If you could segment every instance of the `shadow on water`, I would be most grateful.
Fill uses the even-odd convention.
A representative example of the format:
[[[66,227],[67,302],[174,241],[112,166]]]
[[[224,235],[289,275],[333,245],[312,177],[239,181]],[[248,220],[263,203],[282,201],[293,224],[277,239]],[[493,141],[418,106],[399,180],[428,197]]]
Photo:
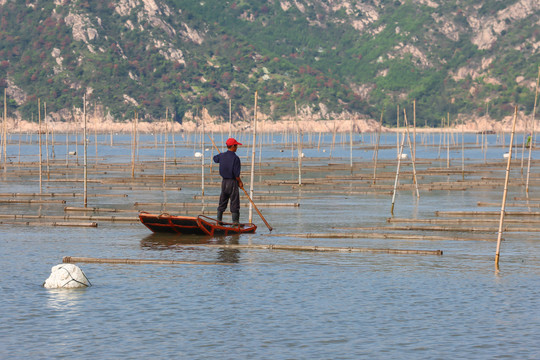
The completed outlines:
[[[182,235],[163,233],[153,233],[141,239],[141,248],[144,250],[156,250],[160,251],[171,250],[177,250],[182,251],[188,249],[194,250],[196,247],[190,248],[185,245],[215,245],[226,244],[235,245],[239,244],[239,235],[218,236]],[[240,250],[236,249],[218,249],[218,261],[230,263],[238,263],[239,261]]]

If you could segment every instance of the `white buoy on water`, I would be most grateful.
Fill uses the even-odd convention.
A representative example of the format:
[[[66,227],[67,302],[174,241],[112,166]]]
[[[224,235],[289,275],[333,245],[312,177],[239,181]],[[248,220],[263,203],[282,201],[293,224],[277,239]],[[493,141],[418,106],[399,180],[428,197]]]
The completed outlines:
[[[504,153],[503,156],[504,159],[508,159],[509,155],[509,153]]]
[[[198,158],[202,157],[202,153],[200,152],[195,152],[194,156],[196,157],[194,158]]]
[[[51,270],[51,274],[48,279],[46,279],[43,285],[46,288],[52,289],[55,288],[75,288],[88,287],[92,285],[82,270],[77,266],[73,264],[60,264],[55,266]]]
[[[401,154],[401,159],[404,160],[408,158],[408,154],[404,153]]]

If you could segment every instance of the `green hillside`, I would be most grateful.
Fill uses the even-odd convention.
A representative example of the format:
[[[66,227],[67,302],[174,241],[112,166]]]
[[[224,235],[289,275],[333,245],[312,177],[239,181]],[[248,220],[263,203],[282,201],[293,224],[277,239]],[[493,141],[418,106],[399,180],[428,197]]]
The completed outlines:
[[[137,116],[150,120],[163,118],[168,107],[180,122],[186,113],[197,114],[204,106],[212,116],[228,119],[230,98],[235,119],[247,116],[253,103],[254,92],[258,90],[260,109],[274,119],[293,115],[295,100],[301,110],[326,119],[354,113],[378,120],[384,106],[386,125],[395,124],[396,106],[409,107],[416,100],[417,118],[435,127],[448,112],[453,119],[460,114],[479,117],[487,112],[496,120],[510,114],[515,103],[526,113],[532,112],[536,78],[540,61],[540,5],[534,0],[511,1],[489,0],[479,5],[472,0],[390,1],[246,1],[190,0],[100,1],[44,1],[24,2],[6,0],[0,7],[0,88],[7,88],[9,115],[30,119],[37,111],[37,99],[47,103],[47,111],[68,120],[75,109],[81,109],[83,95],[87,94],[89,110],[100,109],[120,120]]]

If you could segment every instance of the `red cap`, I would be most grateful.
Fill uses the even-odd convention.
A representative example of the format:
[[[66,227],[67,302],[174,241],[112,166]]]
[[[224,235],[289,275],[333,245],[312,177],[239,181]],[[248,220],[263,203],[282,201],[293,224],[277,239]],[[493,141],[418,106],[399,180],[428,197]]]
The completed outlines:
[[[226,143],[227,147],[229,147],[235,145],[242,145],[242,144],[238,142],[238,141],[233,138],[228,138],[230,139],[227,139]]]

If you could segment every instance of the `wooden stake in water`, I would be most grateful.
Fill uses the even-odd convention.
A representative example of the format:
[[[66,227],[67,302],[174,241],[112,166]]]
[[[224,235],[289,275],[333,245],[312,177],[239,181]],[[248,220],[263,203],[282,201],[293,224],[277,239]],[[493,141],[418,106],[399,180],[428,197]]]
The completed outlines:
[[[407,134],[407,139],[408,145],[411,151],[411,157],[413,169],[413,179],[415,186],[417,197],[420,197],[418,187],[417,176],[416,176],[415,155],[414,148],[412,147],[410,138],[409,125],[407,119],[406,113],[406,109],[404,109],[404,118],[405,126]]]
[[[86,95],[84,95],[83,100],[83,117],[84,121],[83,136],[84,146],[83,150],[84,156],[83,164],[84,174],[84,190],[83,195],[84,203],[84,207],[87,207],[87,127],[86,104]]]
[[[177,163],[176,153],[175,140],[174,119],[173,117],[175,116],[173,112],[171,115],[171,126],[172,142],[174,158],[174,164],[176,167]]]
[[[254,112],[253,131],[251,163],[250,186],[250,194],[249,198],[251,199],[253,198],[254,182],[255,154],[256,138],[257,131],[256,133],[257,121],[257,109],[258,91],[255,92],[254,108]],[[253,209],[252,202],[250,202],[249,211],[248,222],[252,224],[253,214]]]
[[[504,220],[506,201],[508,189],[509,176],[512,154],[512,149],[515,130],[517,115],[517,104],[515,107],[512,129],[511,137],[509,147],[509,154],[508,158],[506,171],[505,180],[501,210],[499,224],[496,253],[495,256],[495,265],[497,270],[499,270],[499,263],[500,247],[502,236]]]
[[[233,100],[229,99],[229,127],[228,138],[230,138],[232,133],[232,101]]]
[[[166,109],[165,126],[165,131],[164,129],[165,134],[164,141],[164,146],[163,165],[163,184],[167,183],[166,182],[166,167],[167,147],[167,140],[168,136],[167,132],[168,118],[168,106]]]
[[[529,189],[529,182],[531,162],[531,155],[532,149],[534,145],[535,120],[535,116],[537,103],[539,85],[540,77],[540,67],[539,65],[538,72],[538,73],[536,85],[535,97],[533,109],[532,120],[531,131],[530,135],[531,139],[529,143],[528,164],[527,170],[526,187],[526,191],[528,197]]]
[[[42,192],[42,154],[41,133],[41,111],[40,100],[38,97],[38,132],[39,160],[39,181],[40,195]]]
[[[416,101],[414,98],[413,105],[413,147],[412,156],[413,162],[415,161],[416,147]]]
[[[295,114],[297,129],[297,139],[298,161],[298,185],[302,185],[302,150],[301,133],[298,116],[297,109],[297,103],[295,99]]]
[[[3,160],[4,168],[4,172],[6,172],[7,168],[7,90],[5,87],[4,92],[4,112],[3,117],[2,142]]]
[[[448,127],[446,132],[447,138],[447,168],[451,167],[450,166],[450,149],[449,151],[450,146],[450,142],[449,135],[450,127],[449,112],[447,112],[447,125]]]
[[[464,146],[464,119],[462,118],[461,136],[462,154],[462,180],[464,180],[464,169],[465,165]]]
[[[353,172],[353,154],[352,150],[353,146],[353,134],[354,122],[351,118],[350,134],[349,138],[350,156],[350,169],[351,175]]]
[[[205,122],[203,117],[201,116],[202,129],[200,138],[201,146],[201,188],[202,210],[204,214],[205,204],[204,198],[205,194],[205,173],[204,169],[205,161],[205,151],[204,146],[205,138],[204,140],[205,132]]]
[[[44,104],[44,116],[45,126],[45,130],[46,154],[46,162],[47,176],[47,180],[50,180],[50,172],[49,159],[48,140],[48,135],[49,131],[48,124],[47,116],[47,112],[46,101]]]
[[[392,200],[391,211],[392,217],[394,213],[393,213],[395,201],[395,197],[397,190],[398,181],[399,177],[400,167],[404,144],[405,136],[403,136],[401,142],[400,149],[398,155],[398,162],[396,172],[395,181],[393,189]]]
[[[377,140],[375,148],[374,157],[374,165],[373,180],[373,184],[377,183],[376,182],[376,179],[377,163],[379,146],[380,142],[380,138],[382,130],[382,123],[383,119],[384,107],[381,112],[381,114],[377,135]]]
[[[399,145],[400,141],[399,124],[400,112],[399,105],[397,105],[397,117],[396,122],[397,120],[396,127],[396,148],[397,156],[400,156],[400,147]]]

